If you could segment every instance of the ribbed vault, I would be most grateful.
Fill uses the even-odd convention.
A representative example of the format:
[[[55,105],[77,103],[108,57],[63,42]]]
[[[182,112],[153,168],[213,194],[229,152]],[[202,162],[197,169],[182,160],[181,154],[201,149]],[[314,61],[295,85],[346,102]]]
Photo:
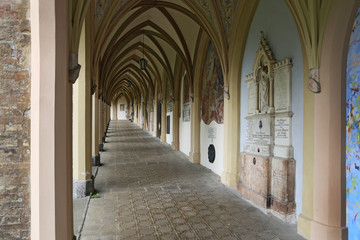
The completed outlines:
[[[228,57],[227,52],[229,41],[231,22],[239,5],[238,1],[197,1],[187,0],[157,1],[153,0],[121,1],[99,0],[93,3],[92,10],[95,17],[94,31],[95,35],[93,66],[94,83],[99,89],[100,96],[108,102],[115,102],[124,95],[129,104],[137,99],[142,99],[146,102],[152,99],[155,95],[155,91],[163,93],[165,88],[171,88],[170,92],[175,93],[178,84],[174,79],[179,61],[183,65],[191,83],[191,91],[193,91],[194,65],[202,34],[206,34],[213,43],[218,53],[223,70],[226,75]],[[138,62],[143,56],[148,62],[146,70],[140,70]]]

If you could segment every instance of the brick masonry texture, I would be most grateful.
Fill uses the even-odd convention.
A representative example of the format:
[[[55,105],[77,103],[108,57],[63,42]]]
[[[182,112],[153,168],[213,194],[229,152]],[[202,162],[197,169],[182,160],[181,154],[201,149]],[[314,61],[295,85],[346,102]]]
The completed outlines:
[[[30,12],[29,0],[1,0],[0,3],[0,239],[30,239],[30,59]]]

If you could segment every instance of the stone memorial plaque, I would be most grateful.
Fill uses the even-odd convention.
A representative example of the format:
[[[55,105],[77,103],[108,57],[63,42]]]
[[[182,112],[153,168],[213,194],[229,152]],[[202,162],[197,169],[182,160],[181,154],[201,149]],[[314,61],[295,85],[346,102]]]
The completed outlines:
[[[248,93],[247,99],[248,97],[248,115],[255,114],[257,105],[257,89],[254,77],[252,73],[251,75],[246,76],[247,78],[248,88],[247,95]]]
[[[247,98],[246,135],[246,141],[243,147],[244,151],[239,162],[240,168],[238,189],[243,196],[256,204],[268,209],[273,209],[276,213],[291,214],[294,212],[295,164],[293,157],[292,136],[291,132],[292,128],[292,114],[291,107],[292,101],[291,70],[292,66],[291,59],[287,58],[281,61],[277,61],[264,37],[264,33],[261,33],[261,39],[257,50],[253,67],[253,73],[246,75],[247,91]]]
[[[249,119],[247,120],[246,131],[246,141],[250,142],[253,141],[253,125],[254,119]]]
[[[186,122],[190,121],[190,115],[191,103],[189,102],[185,103],[183,105],[183,121]]]
[[[291,69],[292,65],[290,59],[286,59],[282,61],[275,64],[274,90],[274,103],[275,111],[278,112],[291,111]]]
[[[208,130],[208,138],[216,138],[216,128],[210,127]]]
[[[168,101],[167,104],[167,112],[172,112],[173,110],[173,102],[172,101]]]
[[[290,118],[288,117],[282,117],[278,118],[275,118],[275,144],[278,145],[289,145],[290,143]]]
[[[252,127],[252,132],[253,140],[257,142],[259,144],[270,144],[270,118],[257,118],[256,120],[255,118]]]

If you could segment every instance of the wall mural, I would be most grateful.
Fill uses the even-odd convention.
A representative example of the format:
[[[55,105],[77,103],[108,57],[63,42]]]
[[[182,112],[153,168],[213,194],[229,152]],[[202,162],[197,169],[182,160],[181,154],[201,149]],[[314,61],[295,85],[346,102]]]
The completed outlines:
[[[360,120],[360,96],[359,92],[360,80],[360,10],[359,8],[355,21],[349,45],[347,65],[346,92],[346,118],[347,122],[346,129],[346,199],[347,225],[349,232],[349,239],[358,240],[360,239],[360,185],[359,187],[360,179],[360,128],[359,124]]]
[[[217,54],[213,44],[210,43],[208,50],[203,77],[203,81],[202,96],[202,119],[208,126],[214,119],[216,123],[221,124],[223,123],[224,115],[224,97],[223,93],[224,87],[224,82],[222,70],[220,65],[219,58]]]

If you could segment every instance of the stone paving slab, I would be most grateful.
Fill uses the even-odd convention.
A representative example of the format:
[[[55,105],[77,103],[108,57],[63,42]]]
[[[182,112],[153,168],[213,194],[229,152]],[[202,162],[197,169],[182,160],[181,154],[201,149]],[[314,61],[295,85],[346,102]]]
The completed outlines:
[[[110,125],[104,148],[105,150],[101,155],[103,165],[99,169],[95,183],[95,187],[101,197],[97,199],[91,199],[83,230],[81,236],[81,240],[98,239],[203,239],[228,239],[253,240],[257,239],[276,240],[299,240],[303,238],[297,234],[295,226],[285,224],[271,215],[267,215],[237,196],[228,188],[221,184],[219,176],[202,166],[191,164],[185,155],[175,151],[135,125],[127,121],[112,121]]]
[[[86,198],[77,198],[73,199],[73,209],[74,229],[74,233],[76,237],[77,235],[78,237],[80,228],[83,222],[84,216],[86,210],[89,197],[84,197]]]

